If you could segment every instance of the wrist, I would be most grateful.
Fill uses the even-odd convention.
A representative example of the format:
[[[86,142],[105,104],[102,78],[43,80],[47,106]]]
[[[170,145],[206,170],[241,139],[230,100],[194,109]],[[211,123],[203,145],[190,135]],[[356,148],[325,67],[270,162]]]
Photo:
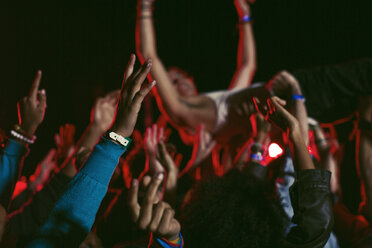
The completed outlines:
[[[96,134],[100,136],[104,134],[106,131],[105,129],[104,131],[102,127],[101,129],[101,126],[94,122],[92,122],[89,127],[89,131]]]
[[[23,124],[19,125],[21,129],[21,133],[28,137],[29,138],[33,138],[34,134],[35,133],[38,126],[36,125],[21,125]]]
[[[239,16],[239,23],[242,24],[250,24],[252,20],[252,18],[250,14],[249,13],[245,13]]]
[[[130,137],[132,134],[133,133],[123,128],[117,128],[114,124],[113,127],[110,129],[108,130],[114,132],[119,135],[123,137]]]
[[[302,139],[301,134],[302,136],[300,128],[298,123],[293,123],[295,124],[290,125],[289,130],[289,135],[290,139],[294,142],[300,140],[298,139]]]
[[[293,96],[294,95],[302,95],[302,92],[299,86],[297,85],[293,85],[292,88],[291,92]]]

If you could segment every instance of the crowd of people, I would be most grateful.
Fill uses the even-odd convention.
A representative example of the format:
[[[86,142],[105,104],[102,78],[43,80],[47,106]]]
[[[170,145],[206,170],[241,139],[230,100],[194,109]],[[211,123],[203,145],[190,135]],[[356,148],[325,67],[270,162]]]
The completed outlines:
[[[2,144],[0,159],[0,247],[114,247],[118,248],[131,247],[215,247],[250,247],[329,247],[372,247],[372,181],[372,59],[367,58],[336,65],[321,66],[293,71],[280,71],[267,82],[252,82],[256,69],[256,53],[251,14],[252,0],[234,0],[239,19],[239,39],[236,70],[227,89],[199,94],[192,78],[180,68],[164,66],[156,47],[156,34],[153,22],[154,0],[137,0],[136,54],[130,56],[121,88],[97,99],[92,109],[90,124],[75,143],[75,126],[71,124],[62,125],[54,136],[55,145],[37,166],[33,175],[26,179],[20,177],[25,157],[32,151],[32,144],[38,142],[35,133],[43,121],[47,104],[46,91],[40,87],[43,72],[37,71],[29,93],[18,102],[18,123],[9,131],[0,133]],[[160,112],[158,119],[143,132],[135,127],[144,100],[153,97]],[[189,152],[181,146],[193,147]]]

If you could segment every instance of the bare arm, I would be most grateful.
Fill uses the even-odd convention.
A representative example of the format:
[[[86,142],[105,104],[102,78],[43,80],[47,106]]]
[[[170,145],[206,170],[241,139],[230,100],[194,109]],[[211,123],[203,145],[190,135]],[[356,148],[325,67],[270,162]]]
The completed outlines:
[[[293,158],[294,165],[296,170],[300,170],[315,169],[314,165],[307,149],[304,138],[302,134],[299,122],[296,118],[283,107],[286,102],[277,97],[273,97],[267,101],[266,105],[261,104],[259,100],[255,97],[256,108],[263,114],[266,119],[274,123],[278,126],[285,132],[289,133],[291,151]]]
[[[235,0],[235,4],[238,14],[240,22],[239,29],[239,38],[237,60],[237,68],[235,72],[231,83],[229,87],[231,89],[238,89],[247,87],[251,84],[256,68],[256,50],[252,24],[249,20],[243,18],[246,17],[251,16],[251,10],[249,5],[246,0]]]
[[[297,80],[293,75],[286,71],[281,71],[275,76],[271,82],[272,84],[272,89],[277,96],[284,97],[289,103],[291,111],[298,121],[301,133],[306,145],[308,144],[308,119],[307,112],[305,104],[305,99],[294,99],[294,96],[302,96],[302,92],[299,84]]]
[[[173,86],[173,85],[162,62],[157,54],[155,33],[152,15],[152,0],[138,0],[138,12],[136,28],[136,49],[141,62],[142,63],[148,59],[152,59],[152,64],[151,75],[148,76],[149,81],[156,80],[157,82],[157,86],[154,90],[157,102],[160,109],[165,116],[168,116],[171,121],[178,126],[183,126],[195,129],[201,122],[205,122],[208,129],[214,129],[214,124],[213,113],[205,104],[205,96],[201,95],[190,97],[181,97]]]

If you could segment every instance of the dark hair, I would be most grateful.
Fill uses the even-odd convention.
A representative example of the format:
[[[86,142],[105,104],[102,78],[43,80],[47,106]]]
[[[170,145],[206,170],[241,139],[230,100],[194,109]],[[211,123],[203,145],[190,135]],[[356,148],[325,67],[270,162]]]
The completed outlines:
[[[266,194],[265,185],[259,179],[236,170],[233,170],[221,178],[214,179],[208,182],[204,182],[195,188],[192,193],[190,202],[186,206],[180,219],[183,226],[182,232],[186,243],[192,248],[202,247],[225,248],[230,247],[239,248],[248,247],[252,248],[275,247],[278,241],[284,234],[285,217],[282,209],[278,202],[273,198]]]

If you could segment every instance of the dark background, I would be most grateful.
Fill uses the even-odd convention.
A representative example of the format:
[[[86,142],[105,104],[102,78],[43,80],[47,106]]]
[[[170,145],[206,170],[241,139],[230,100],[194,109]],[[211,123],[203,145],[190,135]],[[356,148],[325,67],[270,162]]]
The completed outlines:
[[[27,93],[36,69],[43,69],[43,75],[41,87],[47,90],[48,106],[44,122],[37,131],[38,141],[33,147],[29,161],[35,162],[42,157],[53,143],[53,135],[61,124],[72,123],[77,126],[77,138],[89,122],[90,109],[96,97],[120,86],[125,66],[131,53],[135,52],[134,41],[134,32],[136,16],[136,0],[74,1],[73,2],[37,1],[0,3],[0,73],[1,77],[0,104],[0,127],[8,131],[17,120],[16,109],[16,101]],[[266,80],[279,70],[302,68],[315,65],[341,62],[357,58],[372,56],[372,24],[370,0],[258,0],[253,8],[254,28],[257,47],[258,65],[255,80]],[[236,12],[232,0],[158,0],[155,5],[155,19],[159,54],[167,66],[176,65],[192,74],[200,92],[227,88],[235,68],[238,36]]]

